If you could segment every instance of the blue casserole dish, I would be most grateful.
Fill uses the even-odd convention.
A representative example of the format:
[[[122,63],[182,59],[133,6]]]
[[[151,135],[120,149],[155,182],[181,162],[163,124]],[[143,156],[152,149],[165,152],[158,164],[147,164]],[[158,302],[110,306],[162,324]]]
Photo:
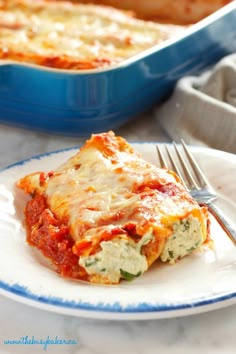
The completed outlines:
[[[233,2],[201,21],[187,29],[182,36],[162,43],[131,58],[124,61],[115,67],[99,70],[81,71],[70,71],[44,68],[39,66],[5,61],[0,62],[0,122],[51,133],[75,136],[86,136],[94,133],[116,128],[137,115],[167,98],[170,94],[177,80],[183,76],[201,72],[224,56],[236,51],[236,1]]]

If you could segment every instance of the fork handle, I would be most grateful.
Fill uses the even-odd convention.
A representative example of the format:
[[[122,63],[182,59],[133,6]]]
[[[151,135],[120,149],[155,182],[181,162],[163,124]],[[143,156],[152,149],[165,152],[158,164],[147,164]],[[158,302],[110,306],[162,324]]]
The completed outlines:
[[[212,202],[208,202],[207,205],[208,209],[216,219],[222,228],[223,229],[234,244],[236,247],[236,230],[230,224],[226,219],[223,213],[220,208],[219,208]]]

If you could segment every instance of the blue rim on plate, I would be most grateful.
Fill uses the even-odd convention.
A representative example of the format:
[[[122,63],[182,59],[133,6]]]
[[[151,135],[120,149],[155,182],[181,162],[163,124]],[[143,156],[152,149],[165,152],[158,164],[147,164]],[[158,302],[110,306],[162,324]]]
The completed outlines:
[[[30,292],[24,287],[18,284],[9,285],[0,281],[0,288],[4,291],[12,293],[14,295],[27,299],[36,301],[48,305],[63,307],[70,309],[76,310],[83,310],[95,312],[110,312],[114,314],[117,313],[136,313],[163,312],[167,311],[170,312],[172,311],[193,309],[193,308],[216,304],[223,301],[232,300],[236,303],[236,292],[229,293],[219,296],[212,297],[208,299],[203,297],[199,300],[188,303],[176,304],[169,304],[159,303],[153,304],[142,302],[138,304],[134,305],[130,304],[124,307],[118,302],[115,302],[111,304],[102,303],[98,303],[95,305],[88,302],[78,301],[80,302],[63,300],[60,298],[54,297],[50,297],[38,296]]]
[[[236,2],[234,1],[198,23],[186,29],[185,34],[159,44],[148,50],[124,61],[117,66],[102,70],[78,71],[69,71],[45,68],[34,65],[2,61],[0,65],[0,121],[7,124],[51,133],[74,136],[86,136],[95,133],[115,128],[132,119],[137,115],[163,100],[169,96],[177,80],[183,76],[199,73],[213,64],[226,55],[236,51]]]

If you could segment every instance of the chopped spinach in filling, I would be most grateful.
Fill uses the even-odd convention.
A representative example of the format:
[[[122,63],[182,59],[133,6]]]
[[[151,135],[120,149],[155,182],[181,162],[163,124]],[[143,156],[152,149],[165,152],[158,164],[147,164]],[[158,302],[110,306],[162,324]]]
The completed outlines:
[[[178,259],[182,258],[196,249],[200,245],[201,245],[203,241],[203,237],[204,237],[202,232],[201,225],[198,219],[192,216],[188,216],[190,217],[184,219],[177,222],[173,225],[173,233],[167,240],[163,251],[160,257],[163,262],[167,262],[174,263]]]
[[[79,264],[85,268],[88,274],[97,274],[105,276],[113,283],[119,282],[120,278],[128,280],[132,280],[140,275],[147,270],[148,266],[147,261],[145,256],[141,254],[142,245],[143,246],[150,242],[153,236],[151,232],[144,234],[141,240],[137,243],[130,239],[116,238],[112,240],[107,242],[103,241],[101,245],[102,250],[95,255],[80,257]]]

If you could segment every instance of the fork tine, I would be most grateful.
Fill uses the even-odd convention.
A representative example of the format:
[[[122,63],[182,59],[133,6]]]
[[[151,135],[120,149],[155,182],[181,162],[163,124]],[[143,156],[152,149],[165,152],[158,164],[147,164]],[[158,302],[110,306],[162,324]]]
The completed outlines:
[[[156,147],[157,152],[161,167],[168,168],[168,165],[160,148],[157,144]]]
[[[181,143],[186,154],[189,160],[190,164],[192,168],[195,173],[196,177],[198,178],[198,182],[199,182],[201,187],[208,186],[209,184],[207,180],[197,162],[190,151],[189,150],[186,144],[183,139],[181,139]]]
[[[173,169],[178,175],[180,178],[186,189],[189,189],[185,181],[185,179],[181,171],[175,161],[171,153],[169,148],[165,144],[165,148],[168,155],[170,161],[172,165]]]
[[[189,184],[189,188],[191,189],[196,188],[194,189],[199,189],[199,187],[188,166],[180,152],[175,142],[173,142],[173,145],[175,149],[175,151],[177,155],[182,167],[186,177],[188,180]]]

